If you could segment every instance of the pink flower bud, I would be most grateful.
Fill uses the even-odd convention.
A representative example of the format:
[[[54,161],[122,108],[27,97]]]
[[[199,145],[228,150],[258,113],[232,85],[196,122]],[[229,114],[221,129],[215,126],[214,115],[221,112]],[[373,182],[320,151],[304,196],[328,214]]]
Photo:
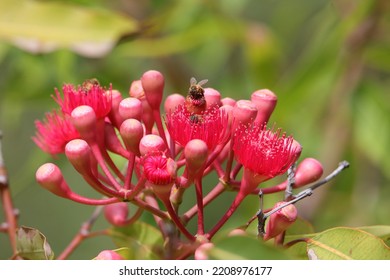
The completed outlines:
[[[208,157],[208,149],[207,145],[204,141],[197,139],[196,139],[189,141],[186,145],[184,151],[184,155],[186,159],[186,163],[188,170],[191,174],[195,174],[199,172],[202,168],[206,162]]]
[[[119,254],[114,251],[110,250],[103,250],[93,259],[96,260],[124,260],[124,258]]]
[[[236,103],[236,99],[235,101],[234,99],[229,97],[226,97],[222,99],[221,100],[222,105],[229,105],[233,107],[234,107]]]
[[[144,130],[142,125],[141,122],[135,119],[127,119],[121,124],[120,129],[120,133],[123,141],[128,151],[130,151],[136,155],[140,155],[139,146],[141,140],[144,134]]]
[[[79,139],[76,139],[71,141],[66,145],[65,149],[65,153],[68,159],[76,170],[81,174],[85,174],[90,170],[91,166],[90,162],[91,154],[91,150],[87,142],[83,140]]]
[[[317,180],[322,176],[323,172],[323,168],[321,163],[317,160],[313,158],[305,158],[298,166],[296,171],[295,178],[295,183],[294,187],[300,187],[311,183],[316,181]]]
[[[142,110],[142,103],[139,99],[130,97],[124,99],[120,102],[118,110],[119,110],[119,113],[123,120],[128,119],[134,119],[141,120],[143,111]]]
[[[208,251],[212,249],[214,246],[214,244],[212,243],[205,243],[201,245],[196,249],[194,256],[195,260],[207,260],[209,259],[208,255]]]
[[[240,228],[237,228],[233,230],[228,233],[228,236],[246,236],[247,234],[245,230]]]
[[[122,145],[118,138],[115,130],[112,124],[109,123],[105,123],[105,128],[104,132],[105,140],[105,147],[110,151],[126,158],[128,157],[128,151],[125,150]]]
[[[96,136],[96,115],[92,107],[86,105],[82,105],[82,106],[77,107],[72,111],[71,116],[72,118],[72,122],[75,127],[80,134],[82,138],[88,141],[90,139],[94,139]]]
[[[215,106],[222,106],[221,97],[221,96],[220,92],[212,88],[204,88],[204,96],[206,100],[207,108],[209,108]]]
[[[266,232],[264,236],[264,241],[275,237],[281,233],[286,230],[297,220],[298,214],[296,207],[292,203],[279,210],[270,216],[268,222],[266,226]],[[287,202],[277,202],[273,208],[274,209]]]
[[[166,146],[163,139],[160,136],[152,134],[148,134],[148,135],[143,136],[140,142],[139,147],[140,153],[142,156],[151,153],[158,151],[164,152],[166,150]]]
[[[269,119],[277,103],[277,96],[271,91],[267,89],[262,89],[256,91],[252,93],[251,97],[251,101],[254,103],[257,108],[258,112],[256,117],[255,122],[262,124],[268,122]]]
[[[132,97],[139,99],[142,103],[142,121],[144,124],[147,132],[150,133],[152,129],[154,123],[154,119],[152,109],[147,100],[146,99],[144,90],[142,86],[141,80],[136,80],[132,82],[132,83],[129,90],[129,95]]]
[[[175,111],[178,106],[184,104],[185,100],[184,96],[176,93],[168,96],[165,100],[164,105],[164,109],[166,114],[169,114]]]
[[[112,95],[112,106],[111,111],[110,111],[108,116],[112,124],[117,128],[119,128],[119,127],[122,122],[123,121],[121,116],[119,114],[119,105],[122,100],[122,96],[120,92],[116,90],[112,90],[111,97]]]
[[[39,184],[44,188],[48,190],[54,194],[61,197],[68,198],[68,196],[71,191],[66,183],[60,170],[55,164],[51,163],[47,163],[38,168],[36,172],[36,179]]]
[[[107,221],[111,224],[115,226],[122,226],[126,224],[127,218],[129,213],[128,204],[124,202],[117,202],[119,203],[115,203],[104,206],[104,215]]]
[[[257,111],[255,104],[248,100],[238,100],[233,108],[233,117],[234,121],[233,127],[233,131],[241,124],[247,124],[254,121],[256,117]]]
[[[162,99],[163,95],[164,83],[164,79],[163,75],[159,72],[154,70],[149,70],[142,75],[141,80],[142,84],[142,88],[144,89],[146,99],[153,110],[158,110],[160,106]]]

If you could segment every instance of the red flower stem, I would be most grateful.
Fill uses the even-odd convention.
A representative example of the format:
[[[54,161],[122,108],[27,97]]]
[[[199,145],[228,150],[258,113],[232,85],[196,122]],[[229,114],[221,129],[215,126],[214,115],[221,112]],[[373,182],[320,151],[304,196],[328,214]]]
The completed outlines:
[[[169,200],[169,199],[167,200],[163,200],[163,202],[173,222],[175,223],[179,230],[181,232],[191,241],[195,241],[195,237],[187,230],[178,216],[176,212],[173,208]]]
[[[245,198],[247,195],[241,192],[238,192],[237,195],[231,205],[227,211],[213,228],[206,234],[206,238],[210,240],[226,222],[232,215],[237,209],[238,207]]]
[[[102,157],[101,151],[99,147],[96,142],[93,142],[89,143],[93,153],[98,162],[102,169],[104,173],[107,177],[108,178],[110,183],[113,187],[119,191],[122,188],[117,181],[113,176],[107,166],[103,156]]]
[[[217,173],[219,178],[223,177],[225,173],[221,166],[221,165],[218,161],[214,161],[212,165],[212,166],[208,167],[210,168],[209,172],[208,170],[205,170],[205,174],[203,175],[205,175],[212,170],[211,167],[213,167]]]
[[[136,186],[131,190],[129,194],[124,197],[125,200],[127,200],[131,201],[140,191],[144,189],[146,180],[144,177],[138,181]]]
[[[137,220],[139,219],[139,218],[142,214],[144,210],[143,208],[138,208],[136,212],[132,217],[127,220],[126,220],[124,225],[129,225],[133,223]]]
[[[134,204],[157,216],[163,219],[169,219],[169,217],[166,213],[155,207],[154,207],[148,203],[145,202],[137,197],[130,201],[130,202]]]
[[[134,168],[135,162],[135,155],[134,153],[130,153],[128,161],[128,163],[125,180],[124,185],[124,189],[129,190],[131,187],[132,176]]]
[[[6,227],[10,241],[10,242],[12,249],[13,255],[17,255],[16,242],[16,235],[17,223],[11,196],[8,186],[3,184],[3,182],[0,182],[0,194],[3,207],[5,213],[5,217],[7,225]],[[1,169],[0,173],[4,173],[2,171]],[[1,177],[3,175],[1,174],[0,174]]]
[[[242,167],[242,164],[241,163],[237,163],[231,172],[230,177],[231,179],[235,179],[237,176],[237,175],[240,171]]]
[[[204,212],[203,197],[202,182],[202,178],[200,174],[195,180],[195,188],[196,192],[197,204],[198,209],[197,212],[198,220],[197,225],[198,223],[197,235],[204,235]]]
[[[226,144],[226,142],[223,144],[218,145],[210,155],[207,160],[207,163],[205,164],[205,168],[209,167],[214,161],[216,158],[220,153],[223,149]]]
[[[67,197],[67,198],[71,200],[82,204],[99,206],[100,205],[105,205],[110,204],[121,201],[119,198],[115,197],[108,198],[104,199],[93,199],[81,196],[77,194],[73,193],[69,193]]]
[[[233,141],[231,141],[229,154],[228,155],[228,159],[226,165],[225,173],[222,179],[225,183],[229,183],[230,179],[230,175],[234,158],[234,153],[232,148],[233,146]]]
[[[287,181],[286,181],[274,186],[266,188],[261,188],[261,190],[263,195],[268,194],[270,194],[280,192],[285,190],[287,185]],[[233,186],[233,190],[238,191],[240,190],[239,182],[230,182],[230,184],[238,184],[235,186]],[[251,191],[250,195],[258,195],[259,193],[259,189],[253,189],[255,190]]]
[[[154,109],[153,112],[154,119],[157,126],[158,131],[160,136],[163,140],[166,146],[170,153],[171,153],[170,147],[167,140],[164,129],[162,124],[160,110],[158,109],[159,110]],[[171,156],[173,159],[172,153]]]
[[[2,152],[1,142],[2,138],[2,133],[0,130],[0,194],[1,200],[5,214],[5,217],[7,225],[7,230],[11,245],[13,254],[15,257],[17,253],[16,242],[16,230],[18,226],[13,205],[11,193],[9,188],[7,171],[5,167]]]
[[[203,207],[204,207],[214,200],[217,197],[222,193],[224,192],[226,188],[222,183],[218,183],[203,199]],[[183,214],[182,219],[183,220],[185,224],[193,217],[195,216],[198,211],[198,205],[196,205],[190,209],[185,213]]]
[[[57,258],[57,260],[63,260],[67,259],[74,250],[80,245],[82,241],[91,236],[90,231],[93,225],[99,216],[103,208],[98,206],[99,207],[96,207],[93,213],[89,219],[85,222],[82,225],[79,231],[76,235],[64,250]]]
[[[175,142],[171,136],[169,140],[170,144],[169,146],[170,148],[171,157],[174,159],[176,156],[176,152],[175,148],[176,150]]]
[[[101,183],[93,174],[91,170],[85,170],[87,171],[83,174],[82,175],[85,181],[92,187],[97,191],[102,194],[109,197],[116,196],[118,196],[118,192],[117,191],[110,188],[109,188]]]
[[[103,149],[102,152],[103,157],[105,161],[106,161],[108,165],[114,173],[120,180],[124,182],[125,181],[125,177],[124,176],[115,164],[109,155],[106,149]]]

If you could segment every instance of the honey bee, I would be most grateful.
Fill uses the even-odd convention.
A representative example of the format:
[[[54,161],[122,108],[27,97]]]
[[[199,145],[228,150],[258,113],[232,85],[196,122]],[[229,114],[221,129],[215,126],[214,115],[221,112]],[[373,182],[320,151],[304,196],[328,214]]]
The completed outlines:
[[[100,86],[100,85],[99,81],[95,78],[91,78],[93,79],[88,79],[83,82],[81,87],[84,93],[87,94],[93,87],[94,86]]]
[[[190,85],[187,97],[186,96],[185,104],[186,108],[191,114],[191,118],[194,122],[198,122],[201,115],[206,109],[207,106],[205,97],[204,96],[204,90],[201,86],[208,82],[208,79],[202,80],[198,83],[194,77],[193,76],[190,80]]]

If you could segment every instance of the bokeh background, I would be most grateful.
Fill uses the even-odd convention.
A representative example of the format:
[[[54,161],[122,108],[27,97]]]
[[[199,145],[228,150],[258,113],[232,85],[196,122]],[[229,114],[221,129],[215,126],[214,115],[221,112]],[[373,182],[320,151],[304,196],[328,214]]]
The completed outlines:
[[[56,160],[73,189],[85,195],[95,195],[80,179],[63,157],[54,159],[40,151],[30,139],[35,134],[34,119],[40,119],[56,105],[50,96],[65,83],[81,84],[85,79],[96,77],[104,85],[111,85],[127,95],[131,81],[139,79],[143,72],[152,69],[160,70],[166,77],[166,94],[176,92],[186,95],[190,78],[209,79],[208,86],[218,89],[224,97],[230,96],[236,99],[249,99],[252,92],[261,88],[271,89],[278,95],[278,104],[270,121],[293,135],[303,146],[302,157],[315,157],[323,163],[326,175],[345,159],[352,165],[337,178],[297,205],[301,215],[312,223],[316,231],[338,226],[355,226],[390,224],[390,158],[387,153],[390,142],[390,13],[388,0],[225,0],[147,1],[125,0],[18,1],[2,0],[0,12],[0,128],[3,132],[3,152],[15,205],[20,211],[19,223],[42,230],[56,254],[61,252],[93,210],[90,206],[79,205],[59,198],[40,188],[34,180],[36,169],[43,163]],[[110,238],[99,237],[87,241],[70,257],[92,259],[101,249],[114,248]],[[258,200],[250,197],[235,215],[230,225],[244,224],[256,211]],[[228,194],[223,198],[216,201],[217,206],[206,208],[209,224],[226,210],[233,196]],[[0,259],[10,258],[10,251],[7,236],[0,233]],[[81,50],[77,44],[90,38],[109,42],[109,46],[91,41]],[[28,9],[45,7],[52,4],[50,9],[43,9],[38,13],[27,13]],[[96,13],[106,15],[91,22],[86,19]],[[100,218],[95,228],[104,228],[108,224]],[[209,178],[206,189],[216,183],[216,178]],[[269,199],[267,203],[280,199],[280,195]],[[193,202],[193,195],[189,192],[187,199]],[[0,222],[5,217],[0,212]]]

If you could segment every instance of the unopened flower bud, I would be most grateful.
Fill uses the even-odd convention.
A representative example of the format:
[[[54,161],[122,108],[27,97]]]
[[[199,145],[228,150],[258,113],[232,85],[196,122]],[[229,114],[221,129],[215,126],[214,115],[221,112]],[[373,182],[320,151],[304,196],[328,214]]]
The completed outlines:
[[[164,109],[166,114],[169,114],[175,111],[178,106],[184,104],[185,100],[184,96],[181,95],[177,93],[167,96],[167,97],[165,100],[164,105]]]
[[[144,134],[144,130],[142,125],[141,122],[135,119],[127,119],[121,124],[120,129],[120,133],[127,150],[137,155],[141,155],[140,154],[139,148],[140,142]]]
[[[71,141],[66,145],[65,149],[65,153],[68,159],[76,170],[81,174],[85,174],[91,167],[90,162],[91,154],[91,150],[87,142],[81,139],[76,139]]]
[[[143,111],[142,110],[142,103],[139,99],[131,97],[123,99],[120,103],[118,108],[119,112],[119,113],[123,120],[130,119],[134,119],[141,120]]]
[[[127,216],[128,218],[129,211],[127,203],[123,202],[117,202],[119,203],[115,203],[104,206],[104,215],[107,221],[111,224],[115,226],[122,226],[126,224]]]
[[[264,241],[275,237],[281,233],[289,228],[296,220],[298,216],[298,212],[294,204],[290,204],[280,209],[269,217],[269,220],[266,226],[266,232],[264,236]],[[287,202],[277,202],[273,208],[274,209],[280,206],[285,204]]]
[[[39,184],[44,188],[48,190],[54,194],[61,197],[68,198],[68,196],[71,191],[65,181],[62,174],[60,169],[56,165],[52,163],[47,163],[40,166],[36,172],[36,179]]]
[[[184,151],[184,155],[186,160],[186,164],[189,172],[194,175],[200,171],[206,162],[208,157],[208,149],[207,145],[204,141],[197,139],[193,139],[186,144]]]
[[[257,113],[257,109],[255,105],[251,101],[247,100],[238,100],[233,108],[233,117],[234,121],[233,128],[233,132],[240,124],[244,125],[254,121],[256,117]]]
[[[147,100],[146,99],[144,90],[142,86],[141,80],[137,80],[133,81],[130,87],[129,92],[130,97],[132,97],[136,98],[140,100],[142,104],[142,121],[144,124],[147,132],[150,133],[152,129],[154,123],[154,119],[152,109]]]
[[[163,75],[159,72],[154,70],[149,70],[142,75],[141,80],[142,84],[142,88],[144,89],[146,99],[153,110],[158,110],[160,106],[162,99],[163,95],[164,83],[164,79]]]
[[[245,230],[240,228],[237,228],[233,230],[228,233],[228,236],[246,236],[247,234]]]
[[[195,260],[207,260],[209,259],[208,252],[210,250],[214,247],[214,244],[212,243],[205,243],[201,245],[195,250],[195,252],[194,256]]]
[[[228,97],[226,97],[222,99],[221,100],[222,105],[229,105],[233,107],[235,106],[236,102],[236,100],[232,98]]]
[[[110,151],[126,158],[128,155],[128,153],[124,148],[119,140],[115,130],[112,124],[106,122],[104,127],[105,147]]]
[[[305,158],[298,166],[295,175],[295,182],[294,187],[300,187],[311,183],[316,181],[317,180],[322,176],[323,172],[323,168],[321,163],[317,160],[313,158]]]
[[[221,97],[221,96],[220,92],[212,88],[205,88],[204,91],[204,96],[206,100],[207,108],[215,106],[222,106]]]
[[[122,122],[123,121],[121,116],[119,114],[119,105],[122,100],[122,96],[120,92],[116,90],[112,90],[112,94],[111,92],[112,98],[112,106],[111,110],[108,115],[109,118],[111,122],[115,127],[119,129],[119,127]]]
[[[262,89],[256,91],[252,93],[251,98],[251,100],[255,105],[258,111],[255,121],[261,124],[268,122],[269,119],[277,103],[277,96],[271,91],[267,89]]]
[[[103,250],[93,259],[96,260],[124,260],[124,258],[119,254],[112,250]]]
[[[166,146],[164,141],[160,136],[152,134],[148,134],[148,135],[143,136],[139,144],[139,148],[141,156],[148,154],[148,153],[152,153],[156,151],[160,151],[162,152],[166,150]]]
[[[86,105],[82,105],[82,106],[77,107],[72,111],[71,115],[73,124],[79,133],[80,133],[81,137],[87,141],[96,137],[96,119],[97,121],[96,115],[92,107]]]

